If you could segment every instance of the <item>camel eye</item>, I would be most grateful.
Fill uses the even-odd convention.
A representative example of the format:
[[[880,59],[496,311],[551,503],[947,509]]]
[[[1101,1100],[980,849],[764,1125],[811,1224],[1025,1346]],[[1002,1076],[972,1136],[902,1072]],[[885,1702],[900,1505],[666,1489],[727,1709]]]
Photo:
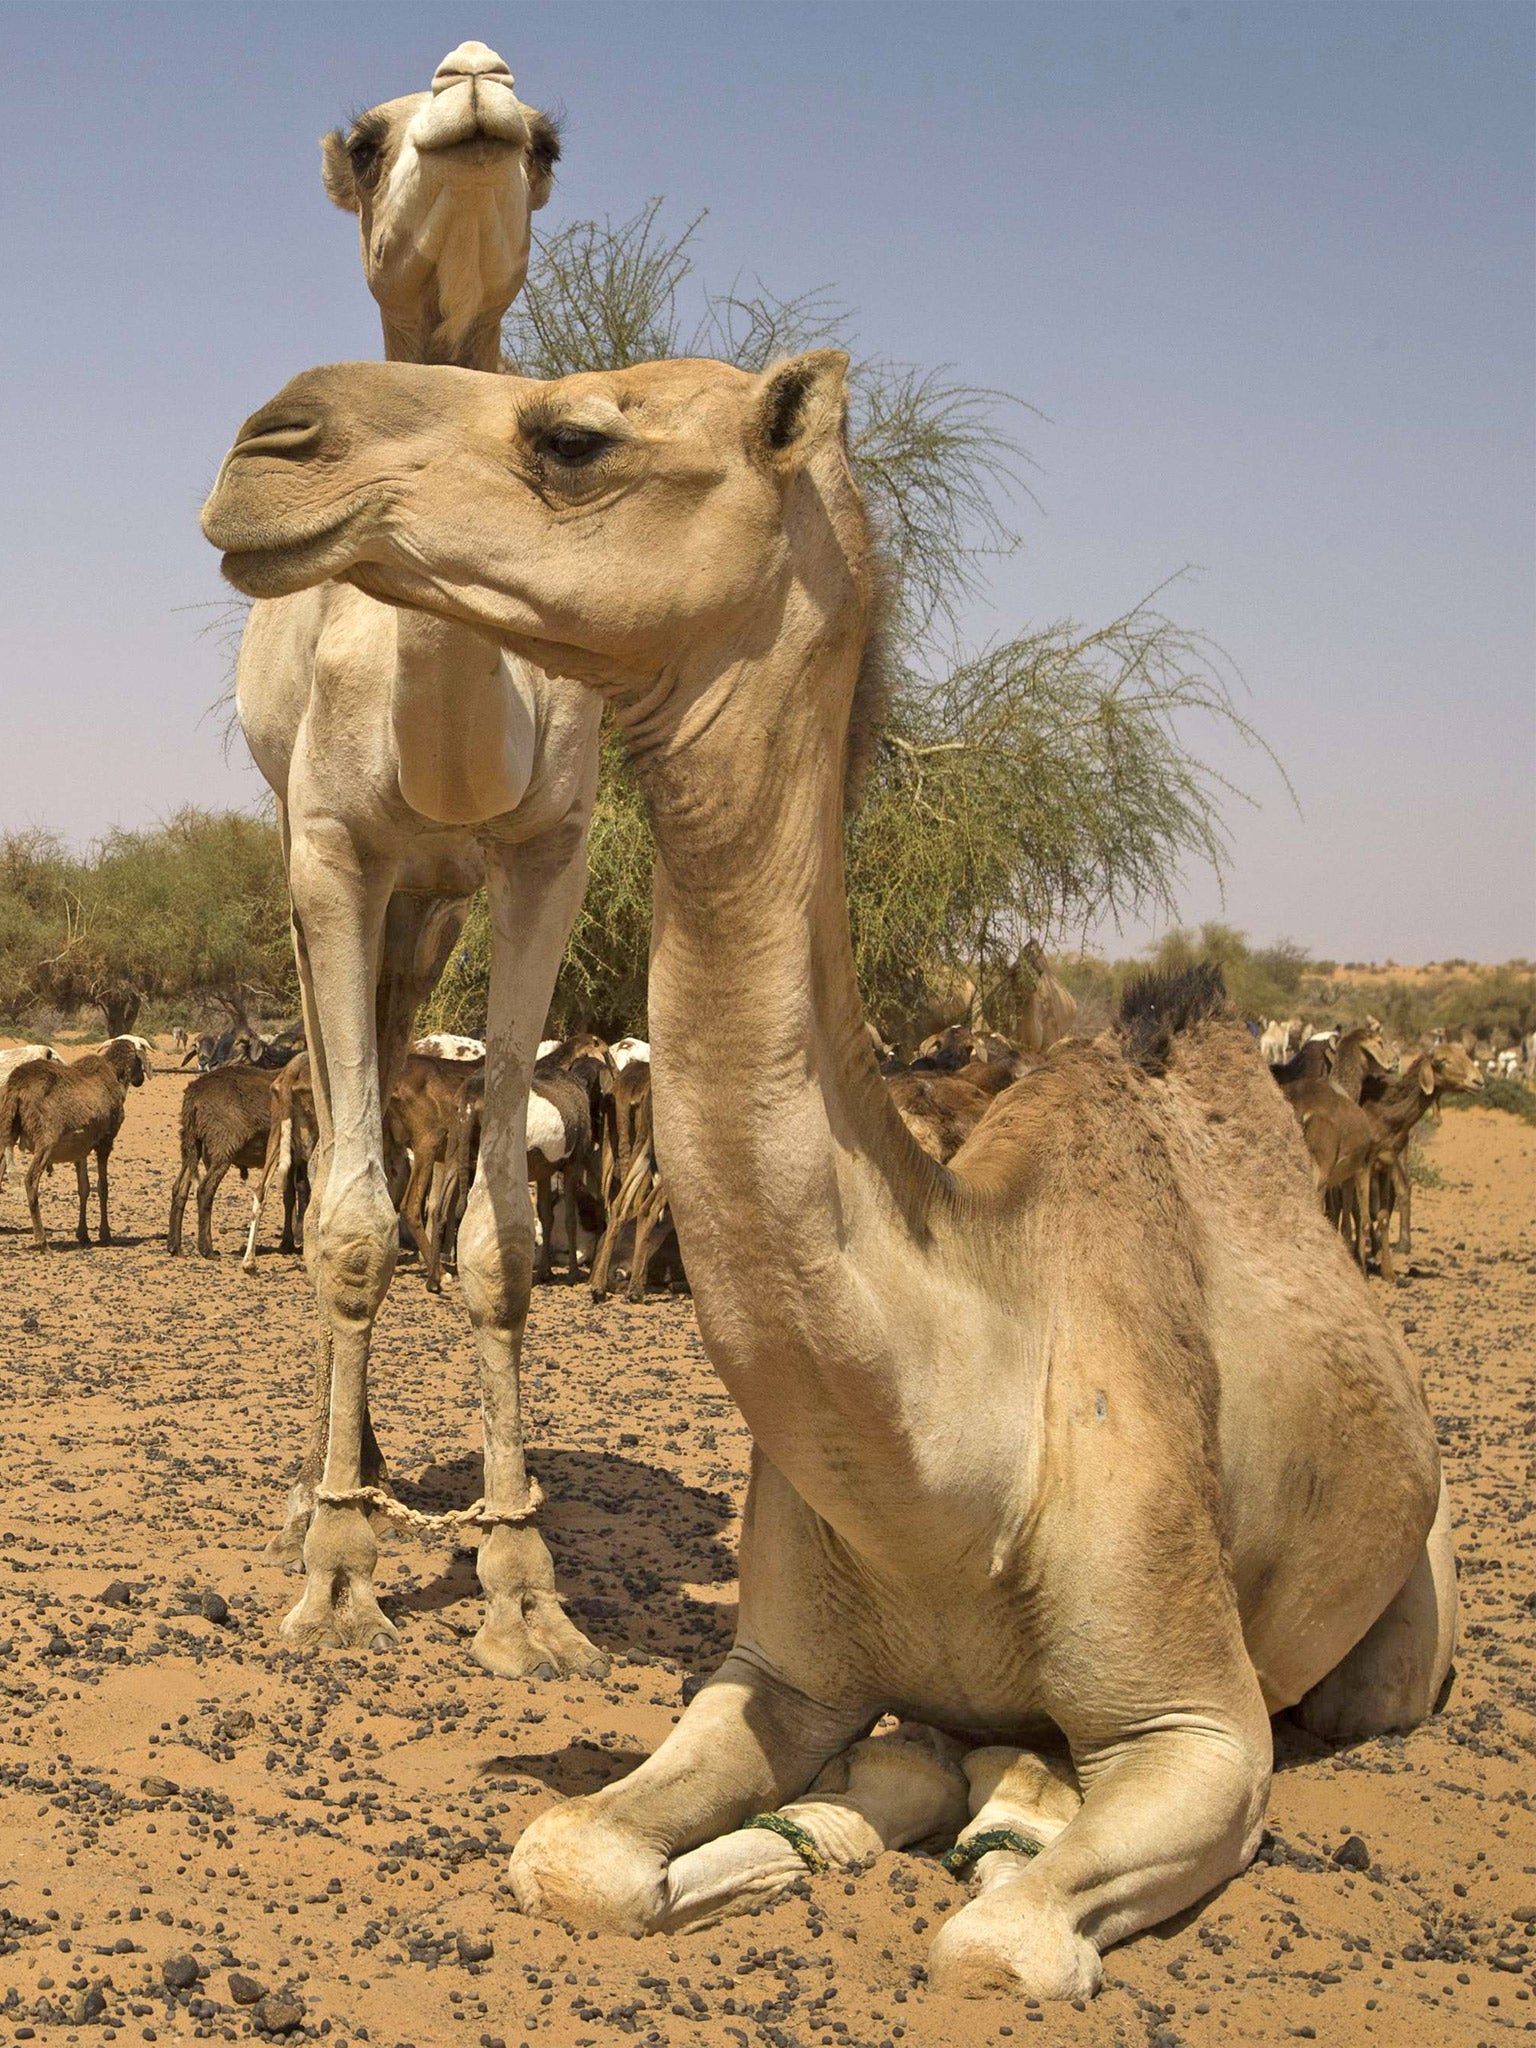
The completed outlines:
[[[561,426],[547,431],[541,436],[538,444],[540,452],[567,466],[578,467],[589,464],[606,452],[613,444],[608,436],[598,431],[571,426]]]
[[[370,180],[377,172],[381,157],[381,145],[377,139],[364,134],[355,137],[347,144],[347,154],[355,176],[362,181]]]

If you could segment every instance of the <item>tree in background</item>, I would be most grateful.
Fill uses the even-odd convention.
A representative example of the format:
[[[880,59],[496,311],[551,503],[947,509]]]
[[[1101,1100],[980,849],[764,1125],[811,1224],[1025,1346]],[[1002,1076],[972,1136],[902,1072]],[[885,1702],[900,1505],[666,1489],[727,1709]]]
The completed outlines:
[[[968,653],[959,646],[962,613],[986,592],[985,562],[1019,544],[1007,508],[1024,486],[1026,459],[1011,427],[1019,402],[949,375],[857,354],[850,317],[819,291],[784,300],[761,288],[714,294],[698,285],[691,246],[698,221],[673,230],[655,200],[626,222],[577,221],[538,241],[526,285],[503,330],[507,361],[522,374],[554,377],[679,355],[715,355],[752,372],[805,347],[840,345],[850,351],[850,455],[889,566],[890,709],[848,838],[848,882],[858,975],[868,1009],[883,1021],[1005,1002],[1026,936],[1054,937],[1093,919],[1172,911],[1182,865],[1193,858],[1221,868],[1226,842],[1219,807],[1230,786],[1187,747],[1181,728],[1191,715],[1257,741],[1233,706],[1220,653],[1148,601],[1096,631],[1066,621]],[[588,892],[562,967],[549,1027],[643,1030],[653,848],[637,785],[620,747],[605,742]],[[483,1029],[488,981],[488,926],[478,903],[428,1016],[437,1028]]]
[[[111,832],[82,858],[70,857],[54,839],[16,834],[0,843],[0,1009],[14,1016],[39,1003],[64,1011],[95,1005],[113,1034],[131,1030],[146,1002],[218,1003],[232,1015],[289,1009],[297,1002],[286,895],[276,828],[268,819],[187,808],[153,830]]]

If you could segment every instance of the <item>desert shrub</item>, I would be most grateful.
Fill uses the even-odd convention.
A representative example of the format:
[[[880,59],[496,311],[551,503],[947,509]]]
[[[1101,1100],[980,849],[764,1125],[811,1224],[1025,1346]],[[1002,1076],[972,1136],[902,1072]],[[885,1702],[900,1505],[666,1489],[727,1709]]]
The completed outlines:
[[[1440,1188],[1444,1186],[1444,1175],[1440,1168],[1419,1145],[1410,1143],[1405,1154],[1405,1168],[1409,1181],[1413,1186],[1427,1188]]]
[[[1536,1125],[1536,1092],[1520,1080],[1505,1076],[1492,1076],[1487,1079],[1482,1090],[1476,1094],[1450,1094],[1443,1098],[1443,1107],[1460,1110],[1476,1106],[1501,1110],[1516,1116],[1526,1123]]]

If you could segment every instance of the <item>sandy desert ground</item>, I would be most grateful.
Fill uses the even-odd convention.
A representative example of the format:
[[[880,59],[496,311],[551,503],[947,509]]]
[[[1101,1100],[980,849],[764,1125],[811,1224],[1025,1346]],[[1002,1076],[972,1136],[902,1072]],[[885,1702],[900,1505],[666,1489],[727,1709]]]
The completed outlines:
[[[0,1194],[0,1710],[0,2048],[15,2042],[272,2038],[489,2048],[635,2041],[716,2048],[857,2048],[1023,2042],[1493,2044],[1536,2029],[1536,1415],[1529,1361],[1536,1316],[1536,1131],[1488,1110],[1449,1115],[1431,1145],[1445,1185],[1418,1195],[1414,1275],[1388,1303],[1425,1367],[1459,1514],[1465,1628],[1449,1710],[1417,1733],[1332,1755],[1281,1728],[1269,1843],[1254,1868],[1179,1920],[1109,1954],[1104,1992],[1087,2010],[947,2002],[926,1990],[925,1948],[958,1890],[931,1856],[891,1854],[858,1880],[821,1876],[773,1910],[673,1941],[584,1936],[519,1918],[503,1880],[508,1847],[540,1807],[624,1772],[668,1731],[689,1675],[707,1670],[729,1640],[746,1435],[706,1365],[686,1300],[594,1306],[581,1289],[537,1291],[526,1358],[532,1438],[561,1585],[585,1628],[614,1653],[606,1682],[505,1686],[467,1659],[477,1611],[471,1559],[389,1537],[380,1577],[404,1636],[397,1655],[293,1655],[274,1631],[295,1586],[261,1559],[300,1427],[310,1343],[310,1300],[299,1263],[269,1253],[252,1280],[235,1263],[243,1192],[232,1176],[220,1201],[221,1259],[168,1261],[162,1241],[182,1080],[162,1075],[134,1097],[114,1164],[116,1247],[76,1250],[67,1169],[46,1195],[59,1249],[44,1259],[28,1250],[19,1189]],[[476,1407],[467,1324],[453,1290],[433,1301],[403,1263],[376,1345],[375,1411],[401,1495],[432,1508],[474,1497]]]

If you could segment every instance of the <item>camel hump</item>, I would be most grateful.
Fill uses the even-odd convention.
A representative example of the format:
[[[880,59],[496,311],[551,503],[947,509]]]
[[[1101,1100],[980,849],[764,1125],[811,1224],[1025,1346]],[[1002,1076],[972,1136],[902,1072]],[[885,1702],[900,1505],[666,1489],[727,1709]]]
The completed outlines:
[[[1205,1019],[1226,1013],[1226,992],[1220,966],[1205,961],[1170,972],[1152,972],[1138,977],[1127,986],[1122,997],[1117,1025],[1127,1058],[1151,1073],[1163,1072],[1175,1038]]]

